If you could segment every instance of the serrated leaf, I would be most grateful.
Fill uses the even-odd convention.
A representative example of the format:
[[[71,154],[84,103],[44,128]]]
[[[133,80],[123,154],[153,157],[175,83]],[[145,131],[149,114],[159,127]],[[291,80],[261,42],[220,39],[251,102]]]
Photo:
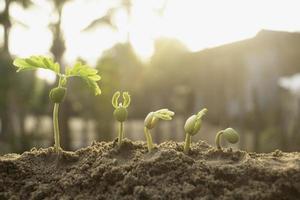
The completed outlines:
[[[51,70],[57,74],[60,72],[60,65],[56,62],[54,62],[52,58],[47,57],[43,56],[32,56],[28,58],[16,58],[12,64],[18,68],[17,71],[18,72],[26,70],[34,70],[40,68]]]
[[[82,78],[93,91],[95,95],[100,95],[101,93],[101,91],[97,83],[101,78],[98,74],[98,70],[92,68],[87,65],[80,63],[82,62],[77,62],[74,66],[73,68],[67,68],[66,72],[66,76],[69,77],[76,76]]]

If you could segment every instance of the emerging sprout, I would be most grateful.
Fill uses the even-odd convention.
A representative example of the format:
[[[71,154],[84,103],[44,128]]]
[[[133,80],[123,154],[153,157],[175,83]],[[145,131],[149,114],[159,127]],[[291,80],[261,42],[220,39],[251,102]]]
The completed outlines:
[[[207,110],[206,108],[205,108],[200,111],[199,111],[197,115],[193,115],[189,117],[186,121],[185,126],[184,124],[185,135],[186,133],[184,148],[184,152],[187,153],[188,153],[190,148],[191,142],[191,137],[197,133],[198,133],[201,127],[202,123],[202,117],[206,114]]]
[[[153,148],[153,143],[152,138],[150,133],[150,129],[154,128],[160,119],[163,120],[171,120],[175,113],[167,109],[161,109],[154,112],[150,112],[146,117],[144,123],[144,132],[146,137],[148,149],[149,152],[151,152]]]
[[[220,151],[222,149],[220,143],[221,139],[221,135],[222,136],[230,143],[234,144],[238,142],[239,140],[239,134],[232,128],[227,128],[227,129],[219,131],[216,136],[215,141],[217,147]]]
[[[118,145],[120,146],[124,137],[124,121],[126,121],[128,114],[127,108],[130,104],[131,100],[130,96],[128,92],[123,92],[122,97],[123,95],[123,103],[118,103],[118,101],[120,96],[120,92],[118,91],[116,92],[115,92],[112,98],[112,104],[115,109],[113,113],[114,116],[117,121],[120,122],[119,128],[118,141]]]
[[[78,62],[71,68],[67,68],[65,74],[61,73],[60,66],[57,62],[55,62],[50,58],[42,56],[30,56],[32,57],[21,59],[23,58],[16,58],[13,63],[17,68],[17,72],[29,70],[33,70],[41,68],[49,70],[55,73],[59,77],[58,86],[52,89],[49,94],[49,97],[52,103],[54,103],[53,116],[54,138],[55,143],[54,146],[56,152],[59,152],[61,150],[60,143],[60,136],[59,131],[58,116],[59,106],[63,101],[65,97],[67,89],[66,87],[68,78],[74,77],[78,77],[82,78],[93,91],[95,95],[100,95],[101,91],[97,83],[101,78],[98,74],[97,70],[90,67],[79,62]]]

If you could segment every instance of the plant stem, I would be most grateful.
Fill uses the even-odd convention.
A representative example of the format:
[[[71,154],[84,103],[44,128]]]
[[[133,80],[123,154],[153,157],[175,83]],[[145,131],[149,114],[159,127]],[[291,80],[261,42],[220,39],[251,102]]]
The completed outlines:
[[[119,147],[122,143],[122,141],[124,137],[124,132],[123,127],[124,129],[123,122],[121,122],[119,123],[119,127],[118,142]]]
[[[54,147],[56,152],[59,152],[60,148],[60,138],[59,131],[58,116],[59,104],[57,103],[54,104],[53,115],[53,120],[54,134],[54,138],[55,142]]]
[[[121,122],[120,127],[121,131],[122,130],[121,132],[122,134],[121,133],[122,137],[121,137],[123,142],[124,138],[124,122]]]
[[[148,128],[144,127],[144,132],[146,137],[148,149],[149,154],[151,152],[153,148],[153,144],[152,137]]]
[[[215,141],[216,145],[219,150],[223,149],[222,148],[220,144],[221,138],[222,133],[223,135],[223,131],[219,131],[216,136]]]
[[[187,133],[186,134],[184,148],[184,153],[188,154],[186,153],[188,153],[190,149],[191,139],[191,135]]]

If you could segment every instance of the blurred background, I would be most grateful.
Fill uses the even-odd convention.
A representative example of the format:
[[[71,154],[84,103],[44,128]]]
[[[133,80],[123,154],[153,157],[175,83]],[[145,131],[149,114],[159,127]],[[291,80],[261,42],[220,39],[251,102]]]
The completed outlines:
[[[267,152],[277,149],[288,151],[300,151],[300,56],[300,1],[284,0],[253,0],[249,1],[233,0],[220,1],[214,0],[25,0],[0,0],[0,154],[11,152],[21,152],[34,148],[53,146],[52,111],[53,106],[48,99],[49,90],[56,85],[55,75],[48,71],[42,70],[18,73],[12,65],[12,60],[16,57],[25,57],[33,55],[50,55],[63,66],[72,66],[76,60],[81,60],[98,69],[102,79],[99,83],[103,93],[95,98],[81,80],[75,79],[69,82],[67,98],[60,110],[60,122],[62,147],[67,150],[73,150],[89,145],[93,140],[102,141],[112,141],[117,135],[117,126],[112,115],[111,97],[116,90],[129,91],[132,97],[132,103],[129,109],[129,118],[125,125],[126,137],[133,140],[144,140],[143,121],[148,112],[162,108],[168,108],[176,112],[175,118],[170,122],[161,122],[152,133],[155,142],[159,143],[167,140],[184,141],[183,126],[187,117],[205,107],[209,110],[200,133],[193,138],[193,142],[201,139],[213,144],[216,132],[229,126],[238,130],[242,140],[235,146],[247,151]]]

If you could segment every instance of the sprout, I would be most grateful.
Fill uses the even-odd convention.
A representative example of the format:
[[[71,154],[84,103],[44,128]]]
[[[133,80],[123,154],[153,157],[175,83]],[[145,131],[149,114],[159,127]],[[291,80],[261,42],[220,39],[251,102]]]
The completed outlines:
[[[184,124],[185,135],[186,133],[184,148],[184,152],[187,153],[188,153],[190,148],[191,142],[191,137],[197,133],[198,133],[201,127],[202,123],[202,117],[206,114],[207,110],[206,108],[205,108],[200,111],[199,111],[197,115],[193,115],[189,117],[186,121],[185,126]]]
[[[118,91],[116,92],[115,92],[112,98],[112,104],[115,109],[113,113],[114,116],[116,120],[120,122],[119,128],[118,141],[118,145],[120,146],[124,137],[124,121],[126,121],[128,114],[127,108],[130,104],[131,100],[130,96],[128,92],[123,92],[122,97],[123,95],[123,103],[118,103],[119,98],[120,96],[120,92]]]
[[[216,145],[219,150],[222,150],[222,148],[220,144],[221,136],[223,135],[224,138],[230,143],[234,144],[238,142],[239,140],[239,134],[232,128],[227,128],[227,129],[219,131],[216,136],[215,141]]]
[[[49,94],[49,97],[52,103],[54,103],[53,114],[53,119],[54,139],[55,143],[54,144],[55,151],[58,152],[61,150],[60,141],[58,114],[60,104],[64,101],[67,89],[66,87],[68,79],[72,77],[79,77],[83,79],[87,84],[90,89],[92,89],[95,95],[100,95],[101,91],[97,83],[101,78],[98,74],[98,71],[88,66],[78,62],[71,68],[67,68],[65,74],[61,73],[60,65],[52,59],[44,56],[32,56],[28,58],[16,58],[13,63],[17,68],[17,72],[31,70],[35,70],[41,68],[49,70],[56,74],[59,79],[58,86],[52,89]]]
[[[153,143],[152,138],[150,133],[150,129],[153,129],[156,125],[160,119],[163,120],[171,120],[175,113],[167,109],[161,109],[154,112],[150,112],[146,117],[144,123],[144,130],[147,142],[148,150],[150,152],[152,151],[153,147]]]

